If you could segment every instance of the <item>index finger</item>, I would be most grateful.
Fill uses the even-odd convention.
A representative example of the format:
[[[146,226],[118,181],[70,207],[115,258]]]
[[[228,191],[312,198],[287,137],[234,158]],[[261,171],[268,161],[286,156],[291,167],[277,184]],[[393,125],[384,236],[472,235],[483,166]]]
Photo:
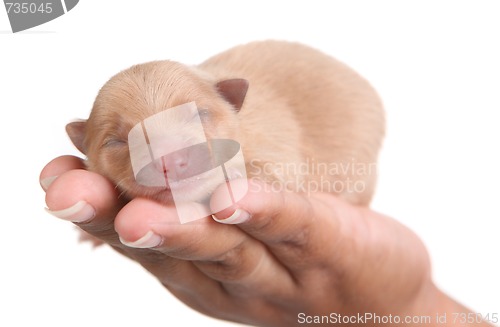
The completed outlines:
[[[74,223],[88,233],[114,246],[122,246],[114,229],[114,218],[124,204],[124,200],[120,199],[116,187],[104,177],[96,173],[85,170],[84,160],[71,156],[62,156],[51,161],[42,171],[40,175],[40,183],[46,192],[47,211],[57,217]]]
[[[44,191],[47,191],[48,188],[57,177],[66,172],[71,170],[78,169],[85,169],[84,161],[80,158],[73,156],[69,155],[65,155],[56,158],[50,161],[42,170],[40,174],[39,181],[41,186]]]

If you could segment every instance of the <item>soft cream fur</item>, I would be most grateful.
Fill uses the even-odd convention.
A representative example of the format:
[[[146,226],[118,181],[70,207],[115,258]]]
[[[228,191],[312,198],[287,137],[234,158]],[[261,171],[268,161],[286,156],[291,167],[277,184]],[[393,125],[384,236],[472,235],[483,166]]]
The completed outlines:
[[[376,163],[384,132],[384,120],[381,102],[370,84],[347,66],[320,52],[300,44],[274,41],[264,41],[238,46],[211,58],[197,66],[191,67],[171,61],[158,61],[134,66],[116,75],[100,90],[88,121],[69,124],[67,130],[75,145],[88,156],[88,168],[104,175],[117,184],[128,197],[144,196],[166,201],[165,195],[157,196],[158,191],[137,185],[134,180],[126,143],[128,131],[140,121],[167,108],[193,101],[201,108],[206,108],[211,113],[205,131],[208,138],[230,138],[238,141],[242,146],[249,177],[258,177],[270,182],[276,189],[280,186],[292,191],[311,192],[318,190],[337,193],[353,203],[367,205],[372,198],[376,179]],[[233,107],[217,87],[217,82],[235,78],[248,79],[249,88],[240,111]],[[309,165],[309,171],[304,171],[305,165]],[[323,171],[311,174],[313,169]],[[187,127],[183,133],[190,133]]]

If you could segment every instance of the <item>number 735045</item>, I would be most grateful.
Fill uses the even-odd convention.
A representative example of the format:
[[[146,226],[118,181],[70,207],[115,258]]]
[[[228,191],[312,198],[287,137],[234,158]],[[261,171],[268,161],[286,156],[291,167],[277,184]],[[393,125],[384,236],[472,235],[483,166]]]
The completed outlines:
[[[7,11],[8,14],[12,12],[16,14],[21,14],[19,13],[26,14],[45,13],[49,14],[52,13],[52,3],[43,3],[39,5],[35,3],[21,3],[17,2],[15,3],[5,3]]]

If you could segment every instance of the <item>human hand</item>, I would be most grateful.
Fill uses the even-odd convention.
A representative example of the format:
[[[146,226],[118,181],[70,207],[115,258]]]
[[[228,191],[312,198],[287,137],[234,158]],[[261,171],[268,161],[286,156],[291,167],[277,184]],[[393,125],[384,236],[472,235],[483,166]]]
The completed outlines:
[[[466,310],[440,292],[432,283],[428,255],[422,243],[414,233],[394,220],[364,208],[355,207],[330,194],[315,194],[309,197],[295,193],[274,192],[269,185],[254,181],[241,180],[233,185],[233,189],[249,184],[248,194],[233,207],[216,214],[219,223],[208,217],[185,225],[175,224],[175,209],[146,199],[137,198],[127,203],[120,201],[115,186],[98,174],[84,170],[84,163],[76,157],[65,156],[54,159],[41,172],[42,185],[46,191],[46,202],[52,213],[61,218],[74,222],[85,231],[107,243],[119,252],[140,263],[177,297],[191,307],[213,317],[260,326],[287,326],[299,324],[302,320],[335,313],[344,316],[371,313],[381,316],[407,316],[428,315],[434,317],[437,313]],[[220,200],[220,192],[212,196],[212,202]],[[58,176],[48,187],[47,178]],[[367,326],[375,321],[364,321]]]

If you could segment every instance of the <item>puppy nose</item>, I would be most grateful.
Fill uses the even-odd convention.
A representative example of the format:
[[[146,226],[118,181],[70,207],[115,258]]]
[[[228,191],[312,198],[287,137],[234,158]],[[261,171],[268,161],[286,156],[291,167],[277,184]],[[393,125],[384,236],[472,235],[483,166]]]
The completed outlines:
[[[155,160],[155,167],[157,171],[165,175],[174,180],[179,179],[185,174],[188,169],[188,157],[186,151],[176,151],[170,154],[165,155]]]

